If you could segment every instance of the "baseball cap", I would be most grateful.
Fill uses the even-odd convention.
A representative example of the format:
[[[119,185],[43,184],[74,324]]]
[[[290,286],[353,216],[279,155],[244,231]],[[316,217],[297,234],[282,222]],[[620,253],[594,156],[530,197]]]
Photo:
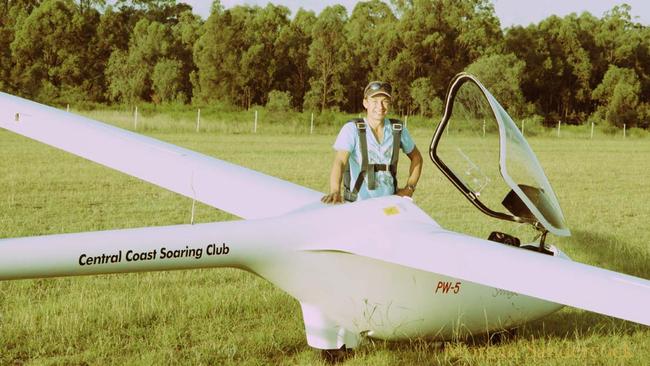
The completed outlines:
[[[378,94],[383,94],[392,99],[392,87],[390,83],[378,81],[371,81],[364,90],[364,98],[372,97]]]

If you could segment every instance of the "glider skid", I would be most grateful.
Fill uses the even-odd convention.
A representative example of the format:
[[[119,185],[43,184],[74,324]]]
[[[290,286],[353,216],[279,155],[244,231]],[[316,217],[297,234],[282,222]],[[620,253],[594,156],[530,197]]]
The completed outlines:
[[[339,324],[332,320],[317,307],[308,303],[300,302],[301,306],[305,325],[305,329],[308,345],[314,348],[325,350],[335,350],[355,348],[359,345],[361,334],[343,328]]]

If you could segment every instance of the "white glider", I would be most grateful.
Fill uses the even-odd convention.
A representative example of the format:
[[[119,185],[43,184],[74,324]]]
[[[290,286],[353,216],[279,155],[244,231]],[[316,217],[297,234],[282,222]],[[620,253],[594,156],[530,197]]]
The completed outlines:
[[[545,234],[570,235],[556,198],[534,154],[504,109],[473,75],[460,74],[451,83],[445,115],[435,134],[430,153],[435,164],[480,210],[493,217],[534,225],[542,233],[540,243],[521,245],[516,238],[496,232],[491,241],[445,230],[408,199],[392,196],[330,207],[319,202],[322,193],[160,141],[0,92],[0,127],[69,152],[247,219],[238,221],[4,239],[0,240],[0,280],[194,268],[233,267],[249,271],[265,278],[297,299],[301,303],[308,345],[321,349],[355,348],[364,335],[388,340],[425,336],[447,339],[466,334],[505,329],[545,316],[567,305],[640,323],[650,326],[650,281],[570,261],[558,248],[544,244]],[[482,163],[491,156],[485,151],[460,148],[444,139],[445,128],[456,123],[475,123],[482,120],[484,135],[488,119],[494,130],[496,167],[491,170]],[[247,191],[246,200],[230,193],[236,191]],[[501,186],[493,182],[502,177]]]

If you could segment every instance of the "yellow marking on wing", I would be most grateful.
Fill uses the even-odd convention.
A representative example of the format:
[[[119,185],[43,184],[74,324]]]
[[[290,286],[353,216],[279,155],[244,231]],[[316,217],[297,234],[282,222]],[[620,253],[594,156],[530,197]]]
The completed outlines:
[[[388,216],[395,215],[399,214],[400,212],[397,206],[391,206],[383,209],[384,213]]]

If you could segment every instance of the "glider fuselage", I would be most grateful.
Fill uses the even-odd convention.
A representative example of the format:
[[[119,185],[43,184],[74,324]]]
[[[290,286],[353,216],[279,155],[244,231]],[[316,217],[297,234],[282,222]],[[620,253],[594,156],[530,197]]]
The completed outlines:
[[[558,310],[561,305],[461,279],[390,262],[398,251],[421,257],[481,255],[477,252],[458,252],[456,247],[469,240],[476,245],[499,246],[503,244],[468,237],[444,230],[415,206],[410,200],[393,196],[356,203],[308,210],[276,218],[121,230],[0,240],[0,280],[145,271],[222,267],[235,267],[255,273],[273,283],[301,302],[309,344],[318,348],[354,347],[362,335],[385,339],[400,339],[425,336],[448,340],[470,334],[511,328]],[[399,225],[406,235],[395,232],[394,225]],[[30,261],[21,260],[29,254]],[[332,233],[331,227],[341,228]],[[363,252],[374,253],[371,258]]]

